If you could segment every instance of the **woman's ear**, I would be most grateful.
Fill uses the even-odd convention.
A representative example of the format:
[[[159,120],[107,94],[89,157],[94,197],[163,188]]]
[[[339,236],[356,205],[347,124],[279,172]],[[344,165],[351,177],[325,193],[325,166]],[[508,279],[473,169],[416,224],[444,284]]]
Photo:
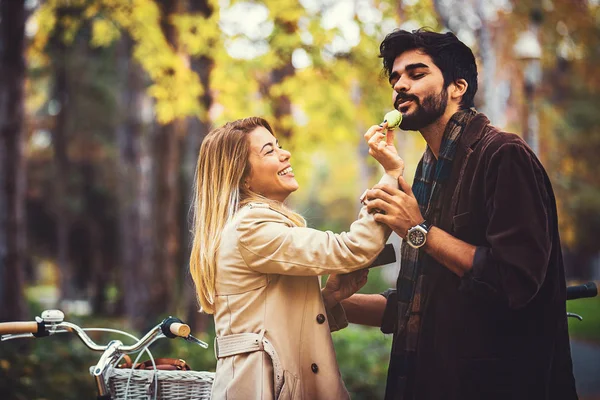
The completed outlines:
[[[452,87],[453,85],[450,95],[452,99],[460,99],[465,93],[468,87],[468,82],[467,84],[466,80],[461,78],[453,82]]]

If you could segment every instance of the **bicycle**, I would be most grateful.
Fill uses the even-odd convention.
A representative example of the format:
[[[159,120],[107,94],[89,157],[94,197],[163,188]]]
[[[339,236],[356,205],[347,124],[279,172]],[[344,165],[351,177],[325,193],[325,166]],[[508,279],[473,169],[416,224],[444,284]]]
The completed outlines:
[[[90,350],[103,353],[95,366],[90,367],[90,373],[95,379],[98,400],[125,400],[152,399],[163,400],[210,399],[214,373],[202,371],[180,370],[160,370],[148,348],[154,342],[165,337],[173,339],[178,337],[207,349],[209,345],[191,335],[189,327],[176,317],[168,317],[149,331],[140,339],[126,332],[115,329],[101,328],[82,328],[75,324],[64,321],[64,313],[59,310],[45,310],[35,321],[25,322],[8,322],[0,323],[1,341],[23,338],[39,338],[67,332],[75,333]],[[125,345],[119,340],[112,340],[105,345],[97,345],[85,332],[109,332],[122,334],[137,341],[131,345]],[[120,362],[124,357],[136,353],[140,353],[129,368],[118,368]],[[145,351],[149,355],[150,361],[141,364],[151,366],[151,369],[136,369],[139,359]],[[179,360],[178,369],[187,366],[183,360]]]

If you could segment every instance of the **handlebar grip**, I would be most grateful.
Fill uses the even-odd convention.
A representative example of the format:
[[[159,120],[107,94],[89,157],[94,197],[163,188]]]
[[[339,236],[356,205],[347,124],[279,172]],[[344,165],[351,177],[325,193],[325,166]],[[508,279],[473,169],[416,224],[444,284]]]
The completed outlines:
[[[191,330],[191,329],[187,324],[174,322],[170,325],[169,329],[172,334],[181,337],[186,337],[190,334]]]
[[[0,334],[17,334],[30,333],[34,334],[38,333],[38,323],[35,321],[23,321],[19,322],[6,322],[0,323]]]
[[[576,299],[585,298],[595,297],[598,293],[598,288],[594,282],[590,282],[580,285],[567,287],[567,300],[572,300]]]
[[[168,338],[183,337],[185,338],[189,336],[191,330],[189,326],[179,319],[175,317],[169,316],[160,324],[160,328],[163,334]]]

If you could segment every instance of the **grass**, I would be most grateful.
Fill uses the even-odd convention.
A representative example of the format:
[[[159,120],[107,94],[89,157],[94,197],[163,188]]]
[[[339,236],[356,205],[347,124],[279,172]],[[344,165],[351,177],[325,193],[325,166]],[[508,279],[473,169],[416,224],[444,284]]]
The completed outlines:
[[[580,299],[567,302],[567,311],[578,314],[583,317],[583,321],[579,321],[574,318],[569,318],[569,331],[571,339],[575,339],[593,342],[600,345],[600,297],[596,297],[592,298]]]

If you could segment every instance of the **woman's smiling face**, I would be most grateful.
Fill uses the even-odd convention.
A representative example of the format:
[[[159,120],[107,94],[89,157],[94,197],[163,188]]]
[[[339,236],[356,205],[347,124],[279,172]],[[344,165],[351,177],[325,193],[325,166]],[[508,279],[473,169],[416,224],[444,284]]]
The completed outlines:
[[[290,162],[291,154],[287,151],[280,148],[277,140],[267,129],[261,126],[257,128],[249,134],[250,146],[250,152],[249,161],[251,171],[246,183],[251,190],[269,199],[282,202],[293,192],[297,190],[299,186],[292,171]]]

